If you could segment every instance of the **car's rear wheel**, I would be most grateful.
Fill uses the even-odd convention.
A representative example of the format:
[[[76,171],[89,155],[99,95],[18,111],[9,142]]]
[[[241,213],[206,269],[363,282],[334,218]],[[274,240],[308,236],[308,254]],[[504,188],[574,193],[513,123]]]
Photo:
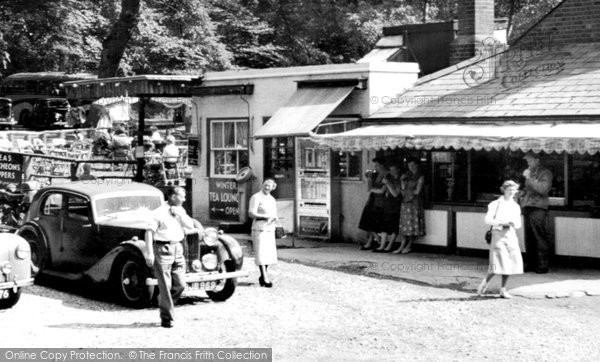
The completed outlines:
[[[7,293],[9,297],[1,299],[0,300],[0,309],[7,309],[12,307],[17,303],[20,298],[21,292],[21,288],[18,288],[16,292],[14,292],[12,288],[11,289],[1,290],[0,289],[0,293]]]
[[[149,288],[146,284],[146,279],[151,276],[150,272],[141,257],[130,252],[126,252],[118,256],[113,265],[111,274],[110,283],[121,303],[127,306],[135,308],[140,308],[149,307],[151,300],[151,292]]]
[[[206,291],[207,295],[214,301],[224,301],[231,297],[234,293],[237,285],[237,278],[230,278],[222,281],[223,286],[216,290],[212,291]],[[221,268],[220,273],[228,272],[234,272],[235,268],[232,261],[228,260],[224,264]]]
[[[26,109],[25,109],[23,110],[22,110],[19,116],[19,124],[24,127],[29,127],[30,125],[30,111]]]

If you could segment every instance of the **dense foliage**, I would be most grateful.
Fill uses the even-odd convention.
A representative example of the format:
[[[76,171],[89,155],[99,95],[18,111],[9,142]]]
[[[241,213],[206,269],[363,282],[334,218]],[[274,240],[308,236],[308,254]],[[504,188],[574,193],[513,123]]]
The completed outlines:
[[[103,76],[112,75],[155,73],[180,73],[227,69],[234,67],[263,67],[352,62],[365,54],[379,37],[383,26],[450,20],[456,15],[456,1],[436,0],[144,0],[1,0],[0,8],[0,75],[29,71],[100,72]],[[496,16],[509,16],[514,35],[521,33],[561,0],[496,0]],[[122,9],[134,12],[128,17],[122,16]]]

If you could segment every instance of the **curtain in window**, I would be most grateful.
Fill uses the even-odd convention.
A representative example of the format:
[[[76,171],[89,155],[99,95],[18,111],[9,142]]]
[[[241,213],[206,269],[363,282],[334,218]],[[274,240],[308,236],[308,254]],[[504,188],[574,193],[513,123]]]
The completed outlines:
[[[236,139],[237,137],[237,148],[241,147],[245,148],[248,147],[248,123],[246,122],[238,122],[236,125],[237,134]]]

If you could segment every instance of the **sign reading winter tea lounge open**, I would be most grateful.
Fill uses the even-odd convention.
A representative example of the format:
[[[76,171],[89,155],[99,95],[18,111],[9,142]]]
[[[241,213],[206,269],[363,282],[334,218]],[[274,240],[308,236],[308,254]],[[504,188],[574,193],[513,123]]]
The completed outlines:
[[[23,162],[23,155],[16,154],[0,153],[0,182],[13,183],[19,184],[22,180]]]
[[[209,182],[209,214],[211,219],[234,221],[239,221],[239,206],[237,182],[235,180],[223,179],[211,179]]]

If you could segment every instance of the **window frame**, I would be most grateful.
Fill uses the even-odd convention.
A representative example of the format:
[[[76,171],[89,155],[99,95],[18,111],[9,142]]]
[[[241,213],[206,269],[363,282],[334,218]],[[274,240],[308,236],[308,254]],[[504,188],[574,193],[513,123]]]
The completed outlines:
[[[240,152],[245,152],[249,163],[250,161],[250,143],[251,141],[249,136],[250,128],[250,123],[249,118],[243,117],[228,117],[226,118],[207,118],[207,144],[208,148],[207,157],[207,176],[213,178],[234,178],[241,168],[239,162],[240,158],[239,156]],[[238,140],[237,123],[245,123],[248,131],[246,134],[246,147],[225,147],[225,134],[222,130],[222,147],[217,147],[213,148],[213,125],[218,123],[222,124],[229,123],[234,123],[234,144],[238,144]],[[218,174],[214,172],[214,166],[216,165],[215,156],[215,151],[230,151],[236,153],[236,172],[233,174]]]
[[[362,161],[363,155],[363,151],[339,151],[331,150],[330,156],[331,160],[331,178],[335,180],[356,181],[361,181],[363,176],[362,173],[363,166]],[[345,132],[354,129],[361,127],[362,123],[362,118],[349,116],[347,117],[329,117],[322,121],[316,129],[314,133],[323,134],[328,134]],[[346,168],[346,175],[340,175],[333,171],[337,168],[339,170],[340,159],[336,158],[336,154],[343,153],[348,160],[352,157],[356,157],[358,168],[356,176],[348,176],[350,170],[348,165]],[[341,125],[343,129],[339,132],[318,132],[322,129],[329,126],[338,126]],[[353,125],[353,127],[348,127],[348,125]]]

